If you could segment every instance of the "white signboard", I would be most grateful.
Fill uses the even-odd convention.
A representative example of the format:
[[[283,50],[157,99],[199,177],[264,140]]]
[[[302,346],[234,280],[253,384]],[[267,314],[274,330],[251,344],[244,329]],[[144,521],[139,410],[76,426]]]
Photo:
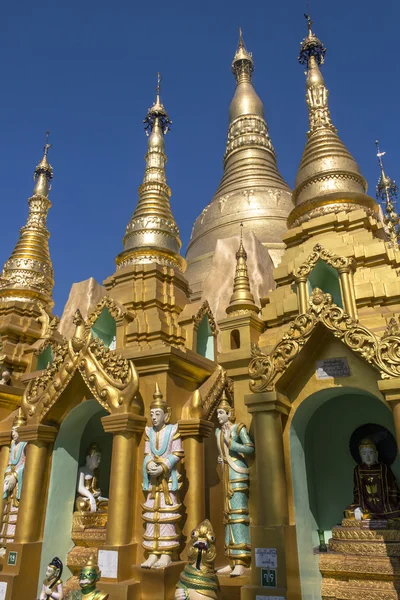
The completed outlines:
[[[256,600],[285,600],[285,598],[284,597],[272,596],[256,595]]]
[[[5,582],[0,582],[0,600],[5,600],[6,596],[7,588],[7,583]]]
[[[256,567],[260,567],[273,569],[277,569],[277,548],[255,548]]]
[[[345,358],[332,358],[330,359],[320,360],[316,362],[316,373],[317,379],[321,380],[331,378],[345,377],[349,377],[351,374],[347,359]]]
[[[98,565],[101,572],[101,578],[112,578],[116,579],[118,570],[118,552],[110,550],[99,550],[98,555]],[[1,600],[1,595],[0,599]]]

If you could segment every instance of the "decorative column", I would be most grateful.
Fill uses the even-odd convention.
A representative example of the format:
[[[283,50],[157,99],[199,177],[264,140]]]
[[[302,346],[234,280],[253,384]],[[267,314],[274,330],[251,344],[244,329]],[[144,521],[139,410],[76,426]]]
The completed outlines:
[[[389,405],[392,411],[393,415],[396,436],[397,446],[400,454],[400,376],[399,378],[387,379],[383,379],[378,382],[378,386],[386,401]]]
[[[183,532],[190,539],[190,532],[194,529],[206,518],[205,509],[205,472],[204,449],[204,439],[209,437],[214,427],[213,423],[200,418],[193,418],[178,421],[179,431],[182,437],[185,456],[184,460],[186,475],[188,482],[188,488],[185,497],[185,503],[187,507],[187,518]]]
[[[352,294],[351,286],[350,271],[350,267],[343,267],[338,269],[338,271],[340,278],[343,295],[344,304],[344,308],[347,313],[354,319],[356,318],[356,308],[355,304],[354,291]]]
[[[146,417],[129,413],[107,415],[101,419],[104,431],[113,435],[111,471],[106,545],[116,547],[132,543],[133,531],[134,499],[134,473],[138,443],[146,424]]]
[[[275,392],[246,394],[244,401],[253,419],[257,481],[256,490],[250,493],[257,493],[256,510],[251,516],[251,540],[253,553],[251,571],[251,584],[242,589],[241,600],[255,600],[257,596],[267,597],[271,595],[286,598],[287,585],[285,540],[289,523],[282,427],[281,415],[288,415],[290,408],[290,403]],[[254,552],[254,548],[267,548],[276,549],[277,556],[276,579],[276,588],[262,587],[262,575],[261,568],[257,567]]]
[[[307,281],[307,277],[301,277],[296,279],[296,281],[298,292],[299,314],[304,314],[307,312],[308,304]]]
[[[26,449],[26,459],[22,491],[15,536],[15,543],[26,543],[39,541],[42,534],[42,527],[46,504],[45,502],[47,486],[46,476],[48,471],[49,457],[49,447],[53,444],[58,432],[55,427],[41,424],[27,425],[19,427],[20,440],[28,442]]]

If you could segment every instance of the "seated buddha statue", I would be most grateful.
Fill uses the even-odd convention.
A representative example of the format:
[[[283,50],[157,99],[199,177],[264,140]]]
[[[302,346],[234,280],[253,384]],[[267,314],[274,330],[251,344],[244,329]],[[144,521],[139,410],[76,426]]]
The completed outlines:
[[[78,475],[77,490],[78,496],[76,502],[76,510],[80,512],[90,512],[107,511],[108,507],[108,498],[101,497],[101,491],[98,486],[99,476],[99,467],[101,460],[101,450],[97,443],[92,443],[89,447],[86,454],[86,464],[79,469]]]
[[[354,469],[354,495],[353,502],[345,512],[345,517],[350,518],[355,518],[355,511],[360,515],[362,519],[392,519],[400,517],[400,492],[393,472],[387,464],[378,461],[378,454],[376,446],[370,439],[363,439],[359,444],[358,448],[361,461]]]

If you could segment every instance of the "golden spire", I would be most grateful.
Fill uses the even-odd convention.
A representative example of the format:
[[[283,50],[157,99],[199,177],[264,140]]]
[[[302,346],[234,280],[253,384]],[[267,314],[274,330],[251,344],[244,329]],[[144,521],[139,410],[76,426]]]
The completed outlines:
[[[244,42],[241,28],[239,28],[239,39],[238,46],[232,64],[232,72],[236,79],[237,85],[235,94],[230,106],[229,116],[231,122],[239,116],[249,114],[258,116],[264,119],[264,108],[261,100],[257,94],[253,86],[251,81],[254,68],[254,62],[252,57],[252,53],[248,52]]]
[[[49,132],[46,132],[46,143],[44,149],[44,155],[34,172],[35,185],[32,197],[28,199],[29,211],[26,225],[21,228],[19,239],[10,257],[4,266],[0,279],[0,300],[5,301],[38,301],[49,308],[53,307],[52,290],[54,285],[53,270],[49,252],[48,241],[50,235],[46,225],[47,214],[51,204],[48,195],[51,188],[50,183],[53,177],[53,170],[48,161],[48,151],[51,146],[48,142]]]
[[[166,161],[164,135],[168,132],[172,123],[160,99],[160,91],[161,77],[158,72],[156,100],[144,120],[146,134],[148,135],[148,151],[145,158],[146,165],[143,183],[138,189],[139,195],[138,203],[131,219],[126,229],[124,240],[124,251],[117,256],[117,268],[132,264],[155,262],[164,265],[177,267],[184,271],[185,261],[179,254],[181,243],[179,236],[179,230],[171,211],[170,202],[171,191],[167,184],[165,169]]]
[[[400,219],[395,210],[395,206],[397,199],[398,191],[398,187],[394,180],[387,176],[384,170],[382,157],[387,153],[380,151],[378,139],[376,142],[378,162],[380,167],[381,172],[376,189],[376,196],[377,200],[383,202],[385,210],[384,221],[389,238],[392,246],[398,249],[400,236]]]
[[[377,211],[377,206],[373,199],[366,195],[367,185],[356,162],[337,135],[337,131],[332,123],[328,103],[328,91],[319,67],[324,61],[326,49],[312,31],[312,20],[306,15],[308,28],[308,34],[301,44],[299,62],[306,67],[306,99],[309,115],[310,128],[307,134],[308,138],[297,174],[293,196],[296,206],[289,217],[288,224],[293,227],[313,217],[328,213],[354,210],[360,208],[366,209],[370,214]]]
[[[229,305],[226,310],[227,315],[238,311],[243,312],[253,312],[258,313],[260,309],[256,306],[253,294],[251,292],[247,268],[247,254],[244,248],[243,243],[242,230],[243,232],[243,223],[241,223],[239,248],[236,254],[236,269],[233,290]]]

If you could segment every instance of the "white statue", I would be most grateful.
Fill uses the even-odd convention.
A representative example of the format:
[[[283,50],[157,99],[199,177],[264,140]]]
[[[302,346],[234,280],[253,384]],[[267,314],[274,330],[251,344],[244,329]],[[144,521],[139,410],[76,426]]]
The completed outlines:
[[[165,568],[172,562],[172,554],[179,548],[179,535],[175,526],[181,519],[181,505],[178,500],[177,493],[180,487],[177,465],[183,456],[182,444],[177,424],[168,424],[170,416],[169,408],[164,400],[157,384],[150,408],[152,427],[146,427],[145,454],[143,465],[143,490],[148,494],[143,508],[143,519],[146,524],[143,546],[149,553],[147,560],[141,564],[142,568]]]
[[[50,564],[46,567],[46,576],[43,582],[42,589],[40,595],[39,600],[63,600],[64,596],[63,592],[61,576],[63,568],[63,565],[61,561],[58,557],[55,557]]]
[[[5,367],[4,366],[1,370],[0,386],[1,385],[11,385],[11,372]]]
[[[108,498],[102,497],[100,488],[98,486],[99,475],[98,471],[101,460],[101,450],[97,443],[92,443],[87,450],[86,461],[85,466],[80,467],[78,474],[78,479],[77,488],[78,496],[76,502],[76,510],[80,512],[89,512],[106,511],[108,507]]]
[[[14,420],[11,435],[12,440],[11,444],[8,464],[4,473],[3,492],[2,496],[4,503],[2,525],[0,536],[1,543],[12,542],[14,539],[19,504],[21,496],[26,455],[26,448],[27,442],[20,441],[20,437],[18,431],[19,426],[24,425],[26,420],[20,408]]]

